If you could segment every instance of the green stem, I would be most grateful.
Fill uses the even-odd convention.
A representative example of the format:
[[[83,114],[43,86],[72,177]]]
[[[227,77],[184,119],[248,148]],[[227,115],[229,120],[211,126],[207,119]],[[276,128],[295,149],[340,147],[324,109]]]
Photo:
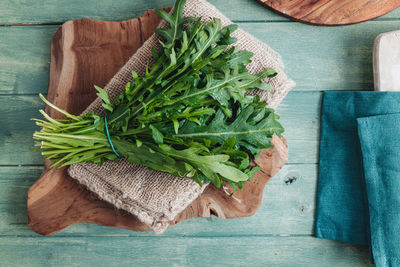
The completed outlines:
[[[75,116],[67,112],[66,111],[59,108],[50,102],[40,93],[39,96],[46,104],[59,112],[63,114],[69,118],[80,122],[81,118],[77,116]]]
[[[46,150],[42,152],[42,155],[55,154],[60,154],[72,152],[81,152],[87,150],[94,150],[100,148],[104,148],[105,146],[101,144],[100,145],[90,146],[92,147],[74,148],[62,149],[50,150]]]

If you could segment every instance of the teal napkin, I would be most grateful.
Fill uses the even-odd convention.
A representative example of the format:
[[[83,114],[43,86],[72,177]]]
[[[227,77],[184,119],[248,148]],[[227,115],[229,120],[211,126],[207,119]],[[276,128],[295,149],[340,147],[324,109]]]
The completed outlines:
[[[379,250],[374,246],[378,241],[374,239],[370,241],[370,237],[376,238],[376,227],[397,231],[386,219],[371,219],[377,211],[393,214],[396,212],[391,209],[399,209],[398,202],[393,201],[388,207],[386,211],[381,208],[381,200],[372,199],[374,195],[368,195],[373,190],[378,190],[380,194],[385,193],[381,197],[391,201],[396,198],[392,193],[400,190],[399,186],[391,192],[377,187],[371,188],[370,169],[381,167],[370,163],[363,164],[363,156],[369,157],[371,152],[364,152],[367,148],[363,139],[359,140],[357,118],[369,117],[364,119],[359,119],[361,124],[372,116],[387,114],[400,113],[400,93],[394,92],[382,92],[364,91],[362,92],[326,92],[323,99],[321,119],[321,135],[319,171],[315,233],[317,237],[361,244],[370,244],[374,254],[381,253],[387,256],[380,256],[382,259],[393,253],[387,253],[388,250],[394,251],[399,250],[394,247]],[[386,145],[380,137],[384,131],[379,134],[373,134],[375,142],[382,142],[382,146]],[[400,236],[392,235],[393,242],[400,242]],[[392,153],[379,154],[379,157],[393,157]],[[390,162],[400,162],[400,154],[393,156],[398,158]],[[380,226],[376,226],[375,220],[379,220]],[[370,217],[369,208],[372,208]],[[371,220],[371,232],[369,230]]]
[[[368,203],[372,254],[376,266],[400,266],[400,114],[393,114],[356,119],[358,122],[358,130],[361,146]]]

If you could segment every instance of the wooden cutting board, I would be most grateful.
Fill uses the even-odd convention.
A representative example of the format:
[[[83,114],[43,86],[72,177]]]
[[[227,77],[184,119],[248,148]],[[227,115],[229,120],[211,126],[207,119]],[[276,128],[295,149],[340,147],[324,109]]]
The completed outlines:
[[[53,103],[73,114],[79,114],[97,97],[93,85],[104,87],[117,71],[154,31],[160,19],[152,9],[136,19],[118,22],[109,22],[84,19],[69,21],[62,25],[52,38],[51,47],[50,80],[47,98]],[[121,210],[102,200],[79,184],[67,174],[66,168],[57,169],[49,169],[50,162],[46,160],[44,171],[39,180],[29,189],[27,203],[29,224],[35,232],[45,235],[51,235],[74,223],[89,222],[109,226],[130,229],[136,231],[146,231],[151,230],[133,215]],[[230,197],[231,187],[225,184],[224,189],[220,190],[211,185],[189,206],[169,224],[173,225],[190,217],[208,217],[213,214],[221,218],[235,218],[253,215],[261,204],[264,188],[267,181],[280,170],[288,158],[288,148],[285,140],[274,136],[273,140],[274,148],[263,150],[257,162],[262,168],[252,180],[246,183],[243,189],[235,193],[234,197]],[[46,106],[46,112],[55,118],[62,118],[60,114]]]
[[[320,25],[342,25],[358,23],[376,18],[388,13],[400,6],[400,0],[257,0],[267,7],[283,15],[298,21],[311,24]]]

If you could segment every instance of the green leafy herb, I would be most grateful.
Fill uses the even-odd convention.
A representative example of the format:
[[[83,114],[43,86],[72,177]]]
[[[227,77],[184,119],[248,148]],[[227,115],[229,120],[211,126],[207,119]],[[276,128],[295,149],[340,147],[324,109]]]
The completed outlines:
[[[274,77],[277,73],[270,67],[257,74],[250,74],[245,65],[251,62],[252,53],[245,50],[241,51],[233,45],[237,40],[230,35],[238,27],[234,24],[223,28],[219,19],[214,18],[209,22],[203,23],[200,18],[183,18],[182,13],[185,0],[178,0],[171,16],[161,9],[156,12],[169,24],[169,28],[156,30],[161,37],[161,50],[152,49],[153,63],[149,64],[143,77],[132,71],[132,81],[127,84],[123,93],[111,101],[105,90],[99,87],[95,87],[106,111],[107,123],[112,143],[120,155],[133,163],[145,166],[152,170],[166,172],[179,177],[189,177],[199,183],[211,182],[219,188],[225,180],[235,189],[243,187],[245,181],[251,179],[259,169],[250,163],[259,154],[260,150],[271,146],[270,142],[273,134],[280,135],[283,131],[274,110],[266,108],[266,103],[246,93],[256,88],[269,91],[270,86],[261,80]],[[43,155],[54,162],[52,166],[64,166],[82,162],[93,162],[101,164],[106,160],[118,160],[110,145],[105,132],[104,117],[96,114],[90,113],[83,116],[75,116],[54,106],[41,96],[46,103],[64,114],[68,118],[64,120],[51,118],[41,110],[45,120],[36,120],[36,124],[42,128],[33,135]]]

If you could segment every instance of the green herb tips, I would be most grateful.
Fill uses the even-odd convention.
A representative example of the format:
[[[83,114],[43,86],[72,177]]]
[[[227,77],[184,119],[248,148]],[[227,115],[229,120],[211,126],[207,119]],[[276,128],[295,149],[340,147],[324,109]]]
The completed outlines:
[[[251,96],[246,93],[256,88],[269,90],[270,86],[262,82],[264,78],[276,76],[276,72],[270,68],[256,74],[249,73],[245,65],[251,62],[252,53],[245,50],[240,51],[234,44],[237,40],[230,35],[238,27],[234,25],[222,27],[220,20],[215,18],[208,22],[202,22],[200,18],[185,18],[181,15],[186,0],[178,0],[171,15],[162,10],[156,12],[169,24],[169,28],[156,30],[160,37],[161,50],[152,49],[153,63],[148,65],[144,76],[140,76],[132,70],[132,81],[127,84],[123,93],[111,100],[105,90],[96,86],[97,94],[102,100],[106,115],[110,139],[106,137],[104,117],[93,113],[80,116],[75,116],[54,106],[42,96],[43,101],[64,114],[68,118],[63,120],[53,119],[43,112],[45,120],[36,120],[36,124],[42,128],[33,135],[43,155],[54,162],[52,166],[64,166],[82,162],[93,162],[101,164],[106,160],[119,160],[110,145],[111,141],[116,151],[124,158],[133,163],[145,166],[156,171],[166,172],[179,177],[188,177],[200,183],[211,182],[219,188],[225,180],[236,190],[244,185],[244,181],[251,179],[259,168],[250,163],[259,153],[261,149],[270,147],[272,135],[280,135],[283,131],[274,110],[266,108],[266,103],[260,101],[259,96]]]

